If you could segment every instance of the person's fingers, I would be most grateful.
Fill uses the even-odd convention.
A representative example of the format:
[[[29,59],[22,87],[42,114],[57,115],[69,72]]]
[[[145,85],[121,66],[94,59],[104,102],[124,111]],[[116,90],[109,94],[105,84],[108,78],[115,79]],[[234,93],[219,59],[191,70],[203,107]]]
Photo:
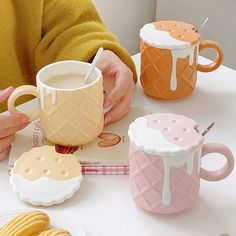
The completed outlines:
[[[6,137],[0,139],[0,153],[4,151],[8,146],[10,146],[13,141],[14,141],[15,135],[10,135]]]
[[[10,127],[5,129],[0,129],[0,139],[8,136],[14,134],[19,131],[26,127],[28,124],[29,123],[25,123],[17,126]]]
[[[118,101],[126,94],[128,89],[129,89],[132,78],[132,72],[128,70],[122,70],[116,73],[116,81],[115,85],[113,89],[110,93],[105,100],[105,106],[113,105],[114,104]]]
[[[16,114],[8,115],[1,115],[0,118],[0,130],[6,129],[9,128],[16,126],[18,126],[29,122],[29,118],[25,115],[20,113]]]
[[[125,116],[129,111],[130,110],[131,98],[131,94],[133,94],[129,91],[120,101],[117,105],[112,107],[112,109],[105,114],[105,119],[104,121],[105,125],[112,123],[119,120]]]
[[[11,86],[3,90],[0,90],[0,103],[6,101],[12,92],[13,92],[14,88]]]
[[[1,152],[0,153],[0,161],[8,157],[8,155],[11,149],[11,145],[9,146],[4,150]]]

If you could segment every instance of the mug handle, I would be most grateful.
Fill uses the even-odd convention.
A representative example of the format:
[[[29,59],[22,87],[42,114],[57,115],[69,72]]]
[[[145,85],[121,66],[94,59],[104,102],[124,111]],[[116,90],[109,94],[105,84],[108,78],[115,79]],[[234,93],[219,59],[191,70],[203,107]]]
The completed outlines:
[[[225,156],[227,162],[226,163],[221,169],[214,171],[208,171],[201,167],[200,172],[200,177],[208,181],[218,181],[223,179],[227,177],[232,172],[234,165],[234,158],[232,153],[228,147],[222,144],[216,143],[208,143],[203,146],[202,153],[202,157],[208,154],[213,153],[219,153]]]
[[[223,56],[223,51],[219,44],[213,41],[209,40],[205,40],[200,42],[199,51],[199,52],[206,48],[211,48],[216,50],[217,51],[217,55],[215,61],[207,65],[203,65],[199,64],[197,66],[197,70],[201,71],[202,72],[210,72],[216,70],[222,63],[224,55]]]
[[[19,113],[23,113],[23,112],[18,111],[15,106],[15,101],[20,97],[24,95],[32,95],[38,98],[39,100],[39,95],[36,87],[31,85],[22,85],[24,86],[17,87],[10,96],[7,103],[9,112],[12,114]],[[24,113],[29,119],[31,121],[35,120],[35,119],[39,118],[40,112],[39,105],[38,107],[35,111],[31,112],[24,112]]]

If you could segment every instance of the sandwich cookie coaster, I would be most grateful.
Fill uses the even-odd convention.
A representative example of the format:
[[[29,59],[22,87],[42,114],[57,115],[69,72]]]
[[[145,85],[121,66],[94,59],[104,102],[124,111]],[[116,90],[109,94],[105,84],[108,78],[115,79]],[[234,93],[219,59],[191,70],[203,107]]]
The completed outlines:
[[[14,191],[19,195],[20,199],[33,205],[49,206],[62,203],[67,199],[71,198],[80,187],[83,178],[82,175],[82,168],[76,157],[72,154],[61,154],[56,152],[54,147],[45,145],[45,146],[33,148],[28,152],[23,153],[19,159],[15,163],[11,173],[10,182]]]

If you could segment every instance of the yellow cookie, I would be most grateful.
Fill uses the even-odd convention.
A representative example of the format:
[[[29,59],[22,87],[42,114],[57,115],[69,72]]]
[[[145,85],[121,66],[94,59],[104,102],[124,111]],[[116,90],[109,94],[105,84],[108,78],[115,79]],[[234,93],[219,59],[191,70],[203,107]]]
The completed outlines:
[[[38,235],[39,236],[71,236],[71,235],[68,231],[61,229],[51,229],[53,230],[48,230],[43,232]]]
[[[39,205],[48,206],[61,203],[73,196],[75,192],[79,189],[82,179],[82,169],[80,164],[75,156],[71,154],[61,154],[56,152],[54,146],[43,146],[41,147],[33,148],[28,152],[24,153],[15,163],[11,173],[10,182],[15,192],[18,193],[21,199],[34,205]]]
[[[32,211],[30,212],[26,212],[19,215],[12,220],[1,228],[0,231],[0,235],[3,236],[36,236],[42,232],[48,229],[49,223],[50,225],[50,220],[48,216],[44,213],[40,211]]]

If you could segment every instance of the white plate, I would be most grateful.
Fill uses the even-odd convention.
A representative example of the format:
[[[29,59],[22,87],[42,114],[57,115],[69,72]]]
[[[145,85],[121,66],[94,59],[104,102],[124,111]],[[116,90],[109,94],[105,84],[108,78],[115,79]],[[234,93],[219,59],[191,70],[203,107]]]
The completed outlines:
[[[72,236],[86,236],[85,232],[84,232],[78,224],[72,219],[71,219],[66,215],[58,213],[52,212],[53,211],[41,210],[44,212],[49,216],[51,224],[50,223],[50,228],[59,228],[64,229],[70,232]],[[21,209],[23,210],[18,210],[0,213],[0,227],[7,223],[8,222],[21,213],[33,210],[39,210],[37,209]]]

